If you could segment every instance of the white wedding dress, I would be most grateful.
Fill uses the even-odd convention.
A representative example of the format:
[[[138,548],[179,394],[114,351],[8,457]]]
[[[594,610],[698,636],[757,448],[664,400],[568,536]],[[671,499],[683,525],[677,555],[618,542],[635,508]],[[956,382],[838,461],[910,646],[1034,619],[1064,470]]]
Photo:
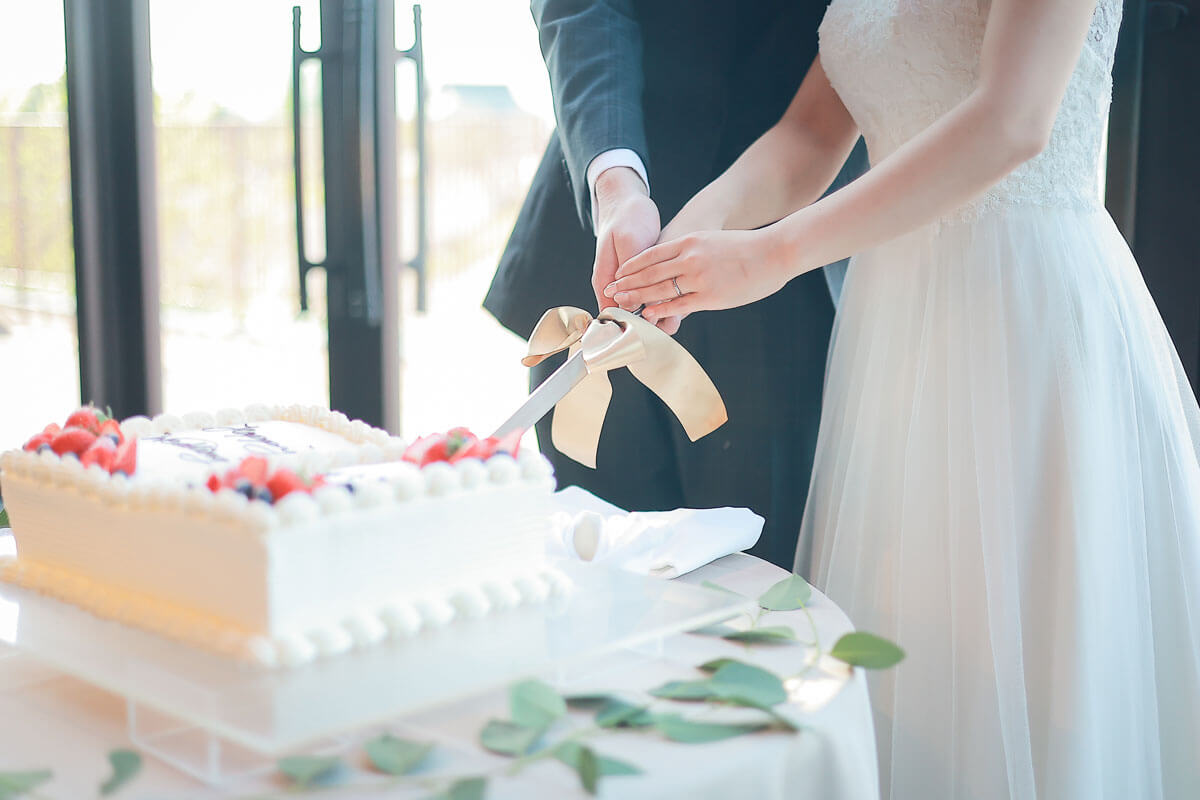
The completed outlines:
[[[1098,199],[1098,176],[1121,6],[1119,0],[1101,0],[1046,149],[966,207],[934,223],[852,259],[831,342],[819,439],[797,566],[849,614],[858,627],[894,639],[909,653],[900,667],[870,676],[884,797],[899,800],[1142,800],[1193,800],[1200,790],[1200,413],[1171,341],[1130,252]],[[820,29],[823,66],[878,161],[954,107],[974,88],[988,7],[986,0],[834,0]]]

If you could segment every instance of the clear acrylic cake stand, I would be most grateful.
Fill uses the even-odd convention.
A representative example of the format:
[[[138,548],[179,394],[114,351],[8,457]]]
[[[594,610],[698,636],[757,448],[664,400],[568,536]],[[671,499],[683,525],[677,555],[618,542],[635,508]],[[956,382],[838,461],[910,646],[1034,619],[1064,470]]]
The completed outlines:
[[[608,652],[630,648],[660,654],[664,637],[715,623],[752,608],[752,602],[729,593],[582,564],[562,564],[574,583],[574,590],[543,605],[499,611],[480,619],[461,619],[443,628],[285,671],[261,671],[149,633],[95,617],[83,609],[0,582],[0,649],[7,645],[51,667],[126,698],[129,733],[136,747],[211,785],[226,785],[271,768],[277,756],[292,752],[314,753],[344,747],[365,728],[393,721],[408,714],[482,693],[534,674],[560,683],[582,674],[588,662]]]

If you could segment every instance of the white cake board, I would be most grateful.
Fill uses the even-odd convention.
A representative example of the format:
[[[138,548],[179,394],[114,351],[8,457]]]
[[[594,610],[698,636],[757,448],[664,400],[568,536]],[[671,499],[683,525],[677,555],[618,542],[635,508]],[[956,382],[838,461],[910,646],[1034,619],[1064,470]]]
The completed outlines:
[[[716,623],[753,608],[753,602],[732,594],[578,563],[561,564],[574,583],[574,590],[545,604],[498,611],[480,619],[460,619],[447,626],[291,670],[263,671],[95,616],[80,608],[0,582],[0,647],[8,645],[42,663],[126,698],[131,738],[142,749],[207,782],[221,785],[284,753],[339,745],[355,732],[424,709],[472,696],[530,675],[563,681],[597,656],[622,648],[658,647],[668,635]]]

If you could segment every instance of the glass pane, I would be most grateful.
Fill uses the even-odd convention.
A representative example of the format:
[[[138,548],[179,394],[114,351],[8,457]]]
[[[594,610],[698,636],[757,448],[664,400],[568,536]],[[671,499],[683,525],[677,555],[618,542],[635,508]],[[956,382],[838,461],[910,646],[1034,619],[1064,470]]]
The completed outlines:
[[[183,4],[170,0],[149,0],[157,146],[157,194],[160,255],[164,408],[177,413],[262,402],[328,404],[328,379],[323,277],[319,272],[309,275],[310,311],[302,315],[299,306],[291,131],[291,10],[295,0],[247,3],[240,0],[217,0],[201,4]],[[301,4],[306,48],[320,45],[307,39],[319,31],[318,2],[312,0]],[[306,202],[317,204],[305,218],[320,240],[321,193],[305,190]],[[303,97],[305,110],[319,108],[319,95]],[[306,137],[320,118],[306,113]]]
[[[411,436],[463,424],[488,434],[528,396],[528,372],[520,363],[525,343],[502,327],[480,306],[554,123],[548,83],[528,5],[524,0],[429,0],[422,4],[428,90],[429,204],[429,281],[428,314],[412,313],[416,284],[406,274],[402,416],[404,434]],[[415,242],[416,159],[413,120],[415,78],[411,66],[403,63],[397,71],[401,249],[411,258]],[[413,39],[410,7],[402,2],[396,9],[398,47],[407,48]]]
[[[0,133],[0,380],[6,390],[0,415],[0,451],[17,445],[51,421],[60,422],[79,402],[79,389],[65,76],[65,47],[62,3],[29,3],[22,0],[0,0]]]

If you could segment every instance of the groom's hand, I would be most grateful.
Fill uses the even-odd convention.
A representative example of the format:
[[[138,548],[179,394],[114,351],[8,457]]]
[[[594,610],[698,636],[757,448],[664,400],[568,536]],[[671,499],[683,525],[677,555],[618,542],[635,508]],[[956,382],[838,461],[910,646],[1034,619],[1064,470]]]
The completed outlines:
[[[596,204],[595,219],[597,239],[592,284],[599,309],[615,306],[615,302],[603,294],[604,290],[613,280],[620,265],[657,242],[660,232],[660,219],[658,209],[648,195],[647,187],[635,170],[622,166],[606,169],[595,181]]]

